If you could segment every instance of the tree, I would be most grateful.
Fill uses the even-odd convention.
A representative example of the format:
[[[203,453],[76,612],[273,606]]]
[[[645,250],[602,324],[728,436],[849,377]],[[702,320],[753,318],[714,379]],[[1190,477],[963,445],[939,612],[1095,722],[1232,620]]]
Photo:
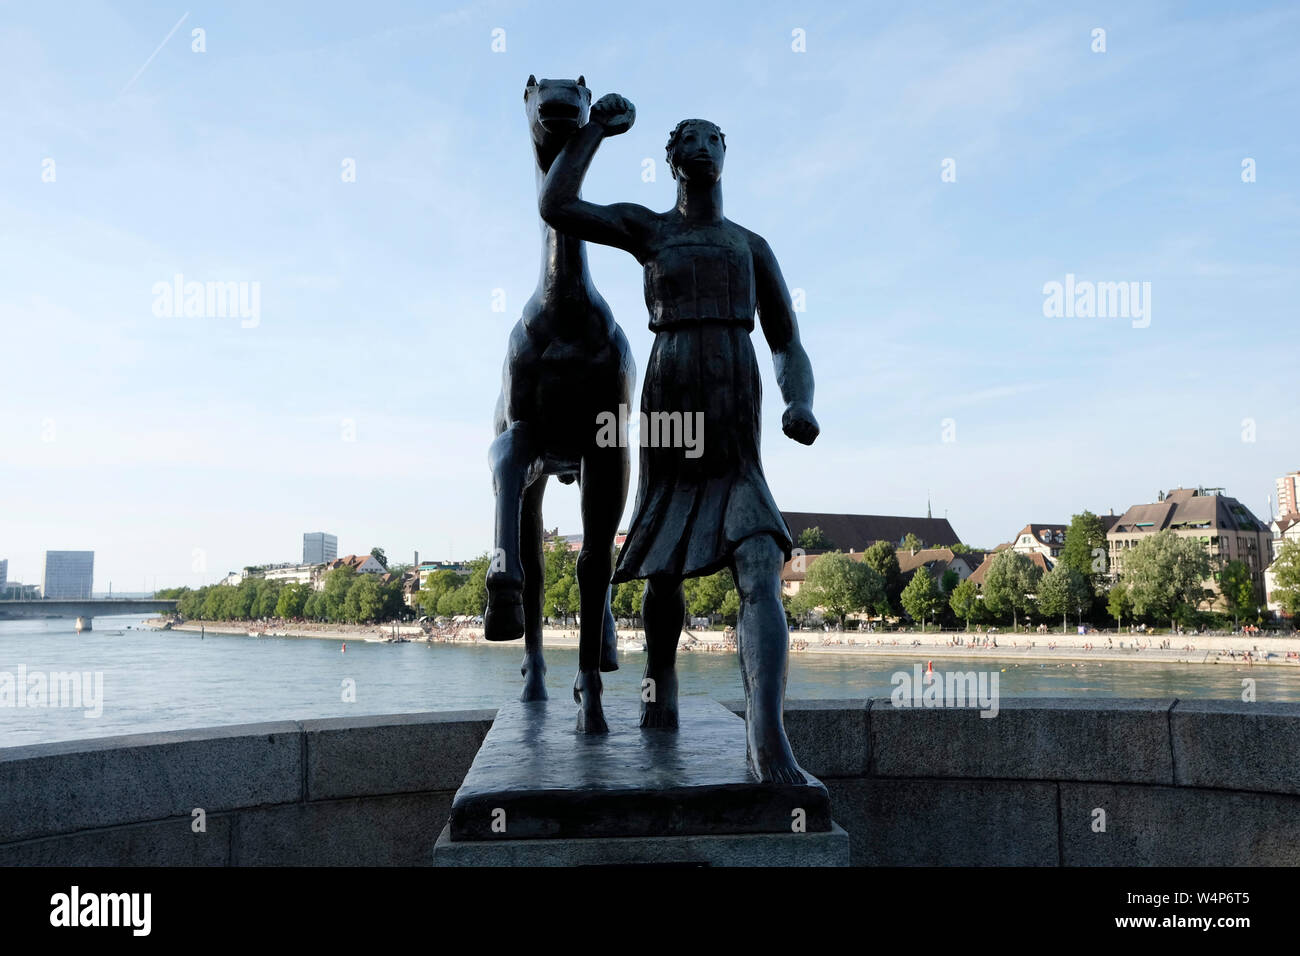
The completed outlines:
[[[1090,604],[1093,594],[1089,578],[1072,566],[1061,560],[1041,579],[1037,592],[1038,605],[1041,612],[1048,616],[1062,615],[1062,632],[1066,632],[1066,618],[1071,610],[1081,610],[1083,606]]]
[[[314,588],[304,604],[302,616],[309,620],[321,620],[324,618],[323,607],[324,596],[322,591],[317,591]]]
[[[1095,585],[1101,581],[1105,573],[1107,551],[1106,530],[1100,518],[1087,509],[1072,517],[1058,561],[1070,567]]]
[[[1226,609],[1233,617],[1235,629],[1240,618],[1254,616],[1258,611],[1254,581],[1249,567],[1245,562],[1238,560],[1228,561],[1219,574],[1219,585]]]
[[[977,613],[979,606],[978,587],[968,578],[955,586],[949,595],[949,605],[955,615],[966,620],[966,629],[969,630],[970,620]]]
[[[922,540],[912,532],[908,532],[904,538],[901,547],[902,550],[913,551],[918,551],[924,549],[924,544]]]
[[[945,596],[950,594],[957,585],[961,579],[959,575],[955,569],[948,567],[944,571],[941,577],[939,587]]]
[[[914,621],[919,621],[924,632],[927,618],[940,610],[944,603],[944,597],[927,568],[923,565],[915,570],[911,580],[901,593],[900,598],[903,607]]]
[[[361,623],[369,623],[382,619],[385,608],[385,596],[381,585],[374,575],[359,575],[350,589],[346,603],[352,620]]]
[[[388,570],[388,562],[384,550],[378,546],[371,549],[370,555],[376,559],[384,568],[386,570]]]
[[[1008,549],[999,553],[993,558],[983,584],[984,604],[993,614],[1004,614],[1009,611],[1013,618],[1013,628],[1018,627],[1018,617],[1032,608],[1034,595],[1042,575],[1041,568],[1026,556]]]
[[[346,599],[357,572],[351,567],[341,567],[333,570],[326,576],[320,610],[321,617],[328,621],[344,621]]]
[[[1131,614],[1132,602],[1127,586],[1121,582],[1117,582],[1110,590],[1108,595],[1107,606],[1108,613],[1116,619],[1117,627],[1122,625],[1123,618]]]
[[[798,546],[805,551],[816,550],[826,550],[831,548],[832,544],[819,526],[807,527],[798,536]]]
[[[644,589],[644,582],[639,580],[627,580],[619,584],[614,590],[611,601],[611,607],[616,617],[623,618],[639,618],[641,614]]]
[[[435,616],[439,613],[438,608],[439,603],[444,595],[457,589],[464,583],[464,577],[451,569],[444,568],[427,575],[421,588],[417,595],[417,602],[427,616]]]
[[[691,617],[711,617],[719,612],[725,599],[727,592],[734,589],[734,582],[730,570],[724,569],[711,575],[687,579],[683,584],[687,610]]]
[[[277,582],[268,581],[263,578],[255,588],[255,598],[251,616],[259,619],[275,617],[280,591],[282,586]]]
[[[554,581],[544,594],[543,612],[546,617],[560,620],[562,624],[567,623],[569,614],[576,614],[579,608],[579,602],[573,599],[574,593],[577,589],[576,577],[571,573],[565,573]]]
[[[832,551],[817,558],[809,567],[802,585],[791,606],[797,615],[819,609],[835,617],[842,629],[848,614],[874,607],[883,599],[884,582],[881,576],[864,561],[858,561],[838,551]]]
[[[557,537],[552,543],[551,547],[543,550],[544,568],[544,590],[549,590],[559,579],[567,574],[576,575],[577,552],[570,550],[567,545]]]
[[[487,604],[486,576],[492,562],[491,554],[485,552],[467,562],[467,573],[463,583],[457,590],[459,604],[462,609],[459,613],[475,616],[479,616],[483,614]]]
[[[310,584],[303,582],[298,582],[285,587],[281,590],[276,604],[275,615],[283,619],[299,618],[305,616],[305,608],[308,601],[314,592]]]
[[[738,619],[740,608],[739,591],[733,587],[725,595],[718,613],[724,622],[731,625],[735,625]]]
[[[1280,549],[1271,568],[1275,583],[1272,595],[1286,613],[1293,616],[1300,615],[1300,541],[1286,541]]]
[[[1169,529],[1147,536],[1125,555],[1123,572],[1136,614],[1169,621],[1172,628],[1178,618],[1196,609],[1207,595],[1203,583],[1211,571],[1208,557],[1197,540],[1179,536]]]
[[[882,617],[898,607],[898,601],[902,588],[900,568],[895,547],[889,541],[877,541],[864,551],[863,563],[877,572],[881,576],[883,583],[883,591],[881,599],[874,608]]]

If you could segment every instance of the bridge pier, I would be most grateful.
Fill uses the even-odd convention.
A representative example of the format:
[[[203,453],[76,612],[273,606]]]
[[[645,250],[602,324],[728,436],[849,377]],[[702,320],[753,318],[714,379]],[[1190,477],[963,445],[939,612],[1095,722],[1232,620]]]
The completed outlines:
[[[75,629],[78,633],[92,630],[92,618],[88,616],[80,616],[76,618]]]

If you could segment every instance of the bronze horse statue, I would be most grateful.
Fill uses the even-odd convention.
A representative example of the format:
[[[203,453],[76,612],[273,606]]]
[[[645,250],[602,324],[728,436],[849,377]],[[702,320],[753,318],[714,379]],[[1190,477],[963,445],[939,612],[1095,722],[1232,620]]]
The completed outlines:
[[[556,475],[562,483],[579,482],[583,540],[577,563],[580,633],[579,670],[574,687],[579,731],[598,733],[608,730],[600,704],[601,671],[617,670],[615,625],[610,605],[614,542],[629,488],[629,455],[625,440],[601,440],[598,422],[628,407],[635,368],[628,343],[589,275],[584,242],[542,223],[542,262],[539,283],[510,334],[495,418],[496,437],[488,453],[495,491],[495,552],[486,579],[485,637],[496,642],[525,637],[523,701],[547,700],[542,642],[542,616],[544,584],[542,502],[548,476]],[[538,80],[530,75],[524,93],[539,192],[555,158],[572,135],[588,122],[592,96],[584,80]]]

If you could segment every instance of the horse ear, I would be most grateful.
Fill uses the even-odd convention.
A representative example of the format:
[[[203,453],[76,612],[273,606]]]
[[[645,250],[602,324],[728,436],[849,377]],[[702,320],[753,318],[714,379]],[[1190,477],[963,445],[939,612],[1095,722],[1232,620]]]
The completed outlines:
[[[580,75],[577,80],[577,84],[580,86],[586,86],[585,76]]]

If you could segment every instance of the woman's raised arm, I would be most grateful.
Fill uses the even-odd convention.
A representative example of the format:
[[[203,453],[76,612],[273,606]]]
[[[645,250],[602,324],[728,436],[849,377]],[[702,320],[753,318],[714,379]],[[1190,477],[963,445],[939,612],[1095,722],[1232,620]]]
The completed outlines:
[[[637,204],[621,203],[604,206],[584,201],[579,197],[581,186],[601,139],[630,130],[635,118],[635,109],[631,103],[617,94],[606,94],[591,107],[589,122],[570,138],[550,168],[539,196],[539,215],[552,228],[575,238],[617,247],[638,256],[656,215],[652,211]]]

